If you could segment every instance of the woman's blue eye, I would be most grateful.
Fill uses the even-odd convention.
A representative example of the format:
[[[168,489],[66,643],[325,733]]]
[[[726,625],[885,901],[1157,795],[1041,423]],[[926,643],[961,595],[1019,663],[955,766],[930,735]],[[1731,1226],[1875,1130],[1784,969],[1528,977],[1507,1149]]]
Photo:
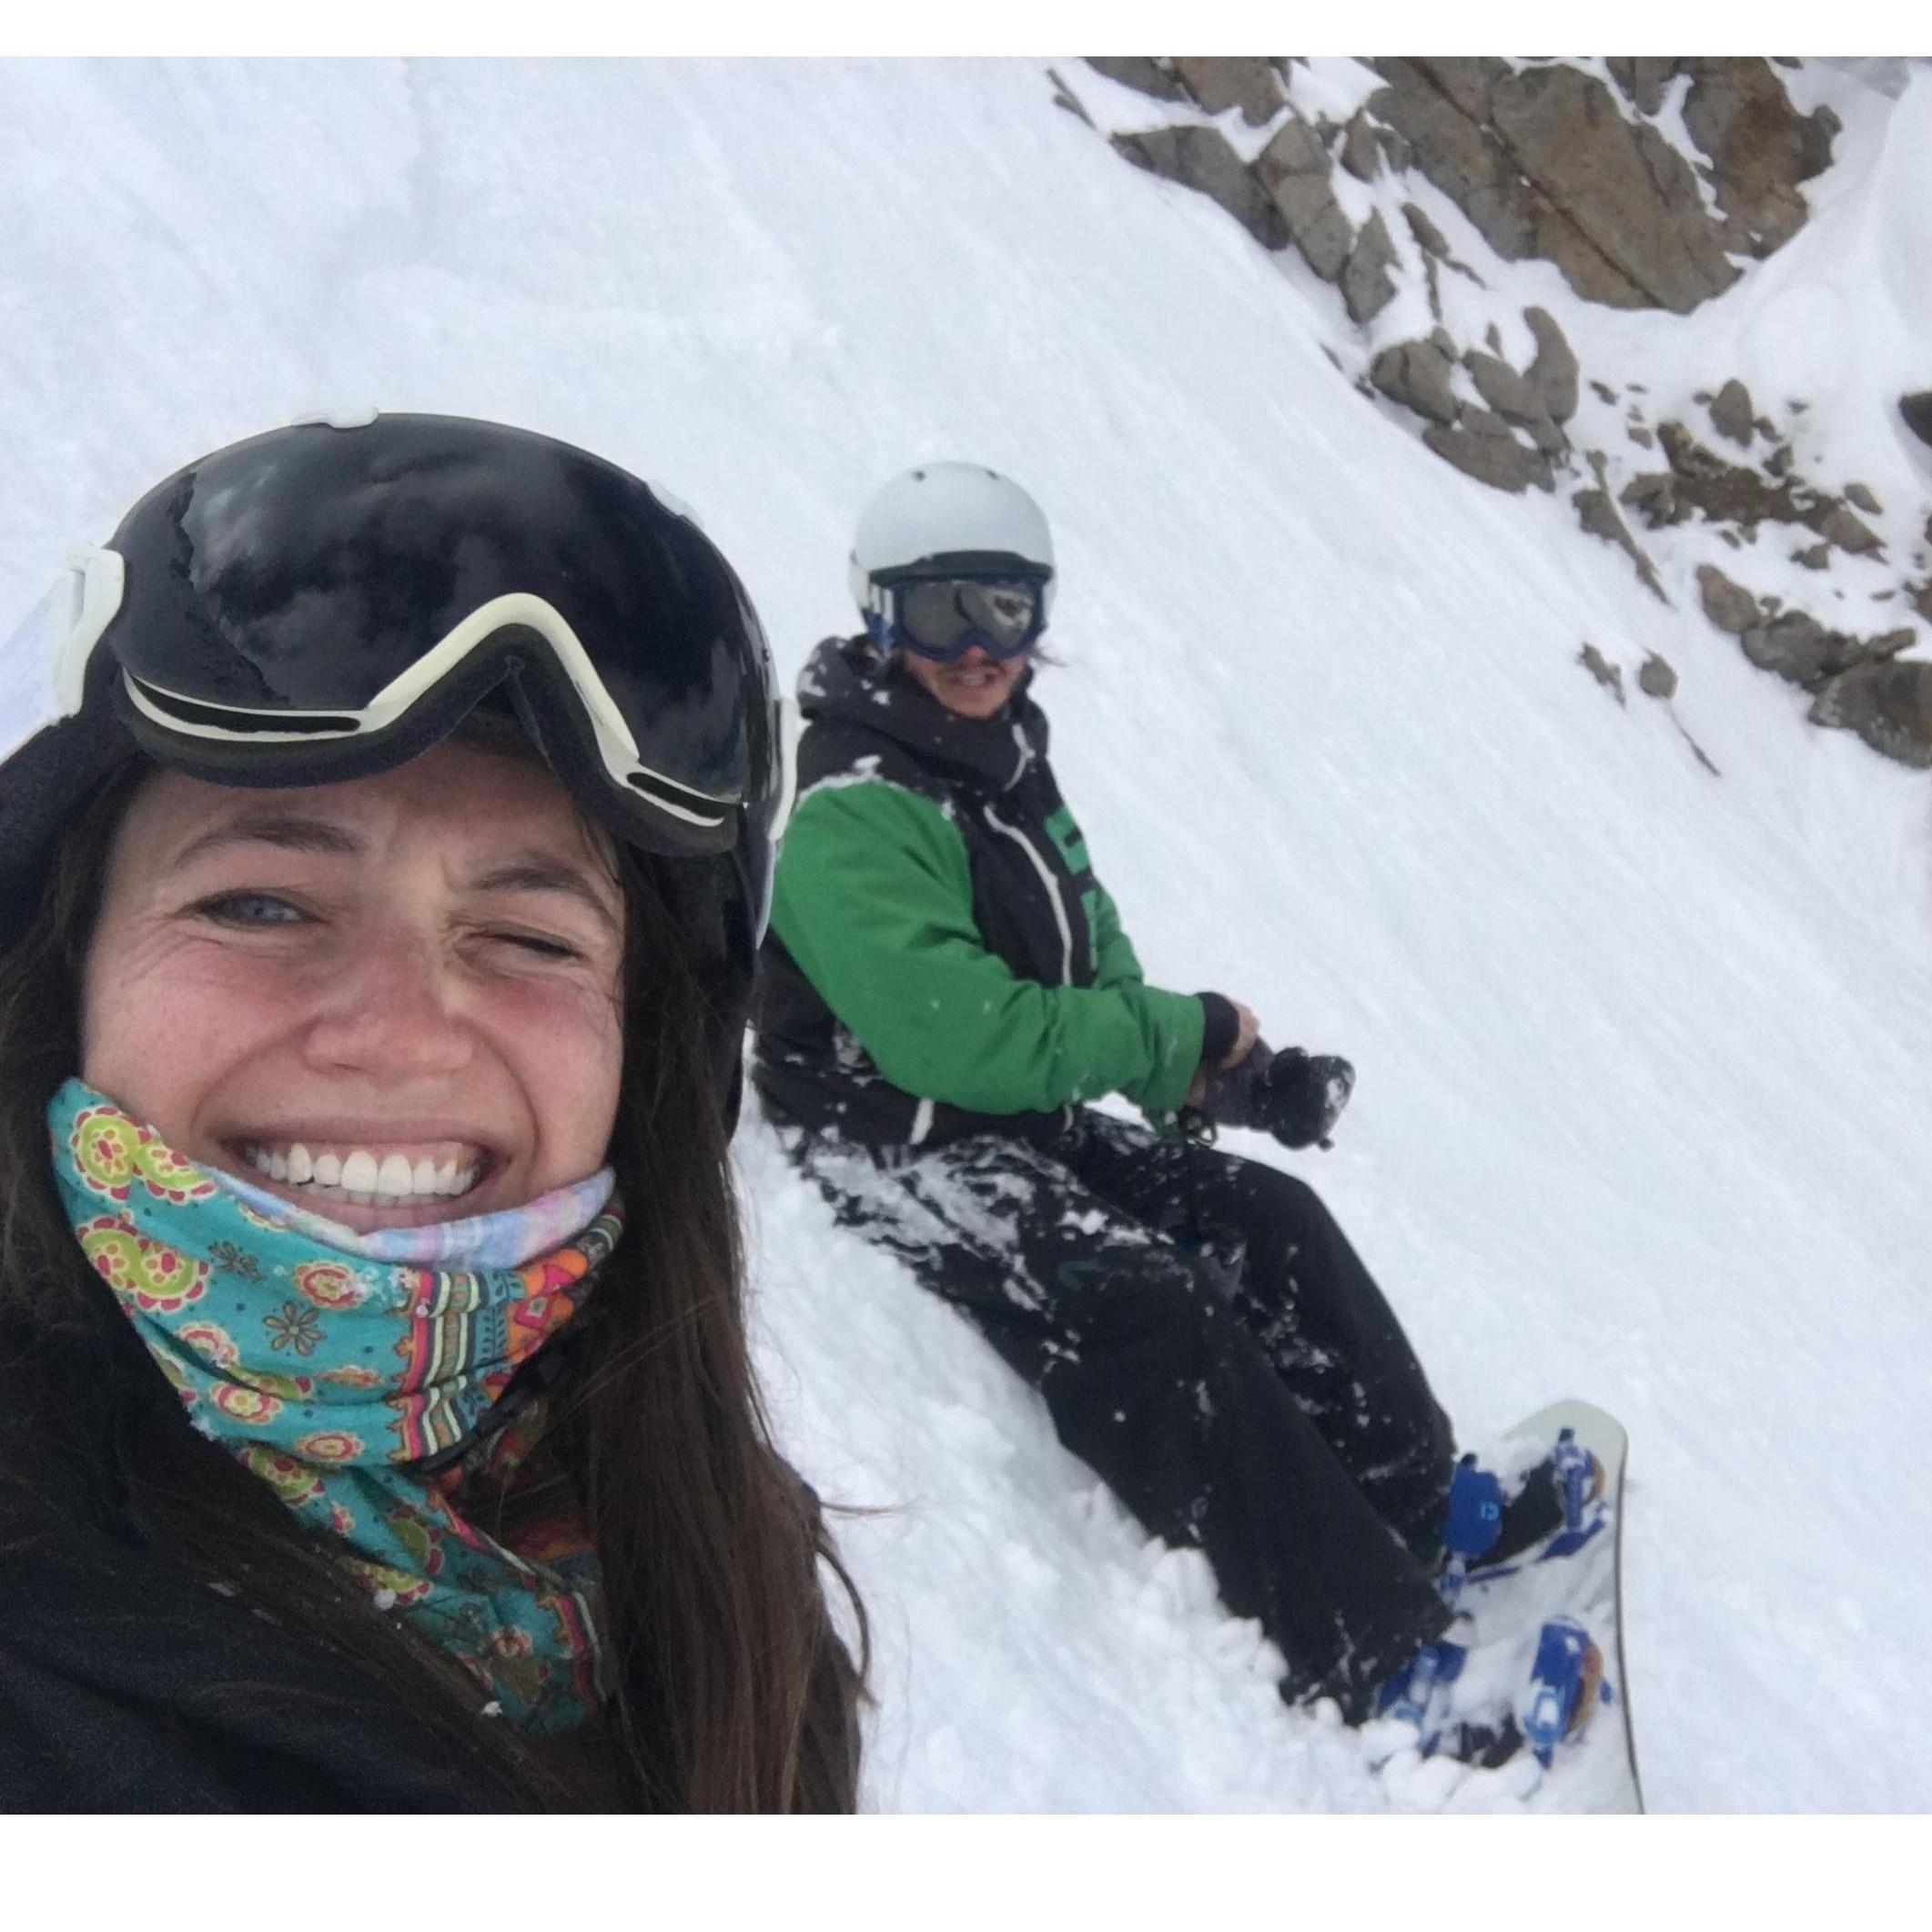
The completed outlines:
[[[224,923],[240,926],[286,925],[301,921],[305,915],[287,901],[268,894],[257,893],[236,893],[222,895],[206,902],[197,909]]]

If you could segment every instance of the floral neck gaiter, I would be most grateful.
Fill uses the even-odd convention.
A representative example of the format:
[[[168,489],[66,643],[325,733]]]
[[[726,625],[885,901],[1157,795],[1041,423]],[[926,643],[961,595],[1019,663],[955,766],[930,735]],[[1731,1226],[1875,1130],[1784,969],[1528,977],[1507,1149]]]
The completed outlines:
[[[398,1613],[475,1673],[484,1710],[541,1735],[575,1728],[600,1702],[595,1557],[572,1488],[544,1451],[541,1361],[494,1410],[519,1369],[582,1308],[623,1225],[609,1171],[509,1213],[362,1237],[252,1186],[188,1162],[105,1096],[70,1078],[49,1105],[55,1175],[79,1242],[202,1432],[227,1448],[312,1530],[339,1540],[379,1612]]]

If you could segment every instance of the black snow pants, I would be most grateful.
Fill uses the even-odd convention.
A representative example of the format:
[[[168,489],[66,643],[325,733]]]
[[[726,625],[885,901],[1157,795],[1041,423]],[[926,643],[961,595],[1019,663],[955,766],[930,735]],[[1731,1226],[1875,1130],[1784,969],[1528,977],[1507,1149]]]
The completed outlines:
[[[1062,1442],[1095,1470],[1154,1534],[1208,1555],[1229,1609],[1258,1619],[1287,1660],[1284,1696],[1335,1695],[1351,1721],[1366,1715],[1376,1686],[1450,1623],[1431,1582],[1453,1453],[1452,1430],[1391,1309],[1315,1192],[1282,1171],[1077,1108],[1069,1126],[1034,1138],[983,1134],[931,1148],[875,1148],[794,1128],[786,1150],[850,1227],[905,1259],[919,1280],[967,1314],[1008,1363],[1043,1394]]]

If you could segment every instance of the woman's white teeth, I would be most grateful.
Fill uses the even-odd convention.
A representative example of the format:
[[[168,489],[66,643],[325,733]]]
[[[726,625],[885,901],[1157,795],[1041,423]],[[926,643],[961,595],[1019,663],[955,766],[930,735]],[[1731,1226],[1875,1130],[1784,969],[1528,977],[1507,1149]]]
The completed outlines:
[[[428,1197],[453,1198],[468,1192],[477,1180],[477,1165],[452,1156],[439,1163],[427,1155],[414,1158],[399,1149],[379,1157],[369,1148],[357,1148],[342,1155],[329,1151],[312,1154],[305,1145],[297,1142],[285,1148],[249,1144],[244,1149],[248,1164],[270,1178],[340,1195],[358,1204],[391,1203]]]

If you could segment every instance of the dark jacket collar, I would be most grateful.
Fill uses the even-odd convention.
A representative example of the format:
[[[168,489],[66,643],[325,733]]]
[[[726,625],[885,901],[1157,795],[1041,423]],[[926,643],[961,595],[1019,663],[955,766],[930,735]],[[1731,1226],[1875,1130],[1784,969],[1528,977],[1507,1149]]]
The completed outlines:
[[[863,635],[850,638],[828,637],[815,649],[800,677],[796,692],[801,713],[807,721],[853,725],[892,740],[922,762],[997,794],[1009,791],[1047,752],[1048,730],[1047,717],[1029,695],[1033,667],[1024,670],[1006,704],[990,720],[967,719],[947,710]]]

